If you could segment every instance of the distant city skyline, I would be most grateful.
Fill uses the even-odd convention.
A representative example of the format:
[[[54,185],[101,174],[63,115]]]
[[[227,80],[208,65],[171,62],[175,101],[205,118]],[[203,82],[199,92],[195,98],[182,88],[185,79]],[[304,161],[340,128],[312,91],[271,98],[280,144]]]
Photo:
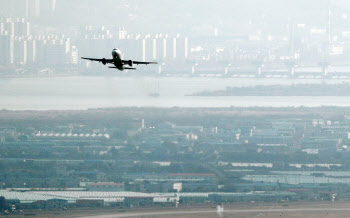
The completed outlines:
[[[65,71],[84,72],[101,70],[100,66],[93,63],[81,63],[79,56],[109,57],[111,49],[120,48],[131,58],[144,61],[153,60],[161,63],[158,68],[147,69],[157,74],[177,72],[193,75],[204,74],[220,74],[224,75],[241,74],[263,75],[267,73],[287,74],[292,77],[301,68],[308,67],[305,71],[328,76],[330,65],[339,66],[347,65],[350,57],[350,7],[346,6],[345,1],[336,0],[286,1],[269,0],[263,2],[255,0],[241,1],[224,1],[219,4],[211,0],[182,2],[169,1],[166,5],[157,0],[146,2],[134,0],[130,1],[114,1],[106,0],[101,4],[94,0],[77,1],[57,0],[18,0],[8,1],[0,0],[7,3],[7,10],[0,9],[0,46],[4,52],[1,56],[0,63],[8,73],[21,67],[28,74],[48,68],[58,72]],[[340,73],[346,73],[343,68]],[[175,13],[169,13],[172,9]]]

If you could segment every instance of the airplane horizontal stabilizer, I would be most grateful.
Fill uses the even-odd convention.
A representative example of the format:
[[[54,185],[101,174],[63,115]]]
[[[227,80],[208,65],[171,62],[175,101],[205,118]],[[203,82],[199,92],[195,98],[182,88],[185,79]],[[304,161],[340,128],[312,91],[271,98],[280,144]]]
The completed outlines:
[[[135,70],[136,70],[136,68],[124,67],[124,69]]]

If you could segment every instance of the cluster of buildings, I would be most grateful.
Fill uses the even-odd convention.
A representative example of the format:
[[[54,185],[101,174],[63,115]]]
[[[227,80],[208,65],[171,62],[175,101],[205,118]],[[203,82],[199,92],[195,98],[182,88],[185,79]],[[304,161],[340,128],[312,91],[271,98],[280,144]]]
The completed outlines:
[[[259,201],[271,202],[278,201],[287,201],[297,199],[295,193],[291,192],[258,192],[236,193],[150,193],[128,192],[118,191],[120,192],[86,191],[62,190],[55,191],[53,190],[25,190],[8,190],[0,191],[0,195],[5,197],[8,205],[18,210],[27,209],[66,209],[74,207],[92,207],[92,208],[105,206],[132,207],[168,206],[178,207],[183,204],[212,204],[225,203]]]
[[[109,54],[112,49],[117,46],[131,58],[142,61],[153,60],[163,61],[168,60],[172,60],[185,61],[189,56],[189,41],[188,37],[177,35],[173,36],[166,34],[158,34],[154,35],[148,34],[136,34],[128,33],[126,29],[114,26],[106,27],[108,26],[87,26],[80,32],[81,36],[79,47],[81,48],[81,53],[88,56],[93,50],[94,55],[101,56],[105,55],[107,53]]]
[[[0,185],[5,198],[14,200],[15,196],[32,207],[38,207],[37,201],[43,207],[49,207],[49,202],[41,203],[50,199],[58,199],[65,200],[67,204],[88,205],[172,205],[245,201],[313,200],[347,198],[350,187],[350,164],[348,160],[350,132],[350,121],[347,115],[329,119],[317,119],[302,117],[277,118],[260,117],[256,118],[207,115],[202,119],[190,118],[182,119],[180,114],[178,118],[140,118],[120,119],[102,122],[82,121],[72,124],[72,119],[55,123],[43,125],[24,123],[13,126],[3,126],[0,130],[0,161],[2,169],[0,176]],[[30,198],[34,193],[38,198]]]
[[[30,70],[32,66],[36,69],[43,69],[49,66],[52,68],[58,67],[60,68],[64,65],[77,64],[78,56],[77,46],[71,45],[71,39],[64,36],[65,35],[41,34],[36,35],[31,33],[31,24],[25,18],[0,18],[0,45],[2,51],[0,55],[1,63],[2,66],[13,67],[16,69],[25,68],[21,71]]]
[[[0,46],[2,51],[0,64],[4,69],[3,73],[7,74],[12,68],[18,73],[27,74],[37,74],[46,69],[59,71],[63,74],[69,72],[76,71],[78,67],[83,67],[85,72],[93,71],[102,67],[97,64],[91,66],[89,62],[80,62],[80,56],[111,58],[111,52],[113,48],[118,47],[128,55],[124,57],[141,61],[168,61],[174,65],[180,63],[184,63],[188,59],[190,50],[188,37],[178,35],[172,36],[165,34],[148,35],[132,34],[128,34],[124,28],[99,26],[87,26],[79,32],[79,37],[73,38],[67,35],[52,33],[35,33],[30,29],[33,25],[24,18],[0,18]],[[152,68],[152,71],[161,72],[162,65],[157,68]]]

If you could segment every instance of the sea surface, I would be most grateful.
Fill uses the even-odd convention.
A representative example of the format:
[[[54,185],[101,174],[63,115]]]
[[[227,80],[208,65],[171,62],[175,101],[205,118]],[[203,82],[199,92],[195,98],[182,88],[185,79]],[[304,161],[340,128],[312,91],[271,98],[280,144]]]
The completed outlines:
[[[197,77],[144,77],[140,76],[126,77],[100,77],[79,76],[75,77],[58,77],[4,78],[0,78],[0,109],[17,110],[46,110],[102,108],[121,107],[130,107],[134,106],[139,107],[196,107],[252,107],[256,106],[265,107],[285,107],[290,106],[295,107],[304,106],[308,107],[325,106],[350,106],[350,96],[319,96],[315,97],[311,96],[230,96],[216,97],[186,96],[197,92],[219,90],[223,90],[228,86],[235,87],[261,85],[270,85],[279,84],[285,85],[294,84],[337,83],[350,82],[350,80],[299,79],[269,78],[219,78]],[[159,93],[159,97],[150,96],[153,93]]]

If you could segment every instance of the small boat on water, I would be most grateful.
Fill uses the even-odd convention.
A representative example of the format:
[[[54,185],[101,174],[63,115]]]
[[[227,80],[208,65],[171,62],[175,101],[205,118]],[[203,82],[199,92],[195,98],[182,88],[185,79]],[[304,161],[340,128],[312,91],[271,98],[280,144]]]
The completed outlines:
[[[149,96],[152,97],[159,97],[160,95],[160,94],[156,92],[154,93],[150,93]]]
[[[154,81],[154,83],[152,89],[155,90],[150,93],[149,94],[150,97],[158,97],[160,96],[159,91],[159,81]]]

